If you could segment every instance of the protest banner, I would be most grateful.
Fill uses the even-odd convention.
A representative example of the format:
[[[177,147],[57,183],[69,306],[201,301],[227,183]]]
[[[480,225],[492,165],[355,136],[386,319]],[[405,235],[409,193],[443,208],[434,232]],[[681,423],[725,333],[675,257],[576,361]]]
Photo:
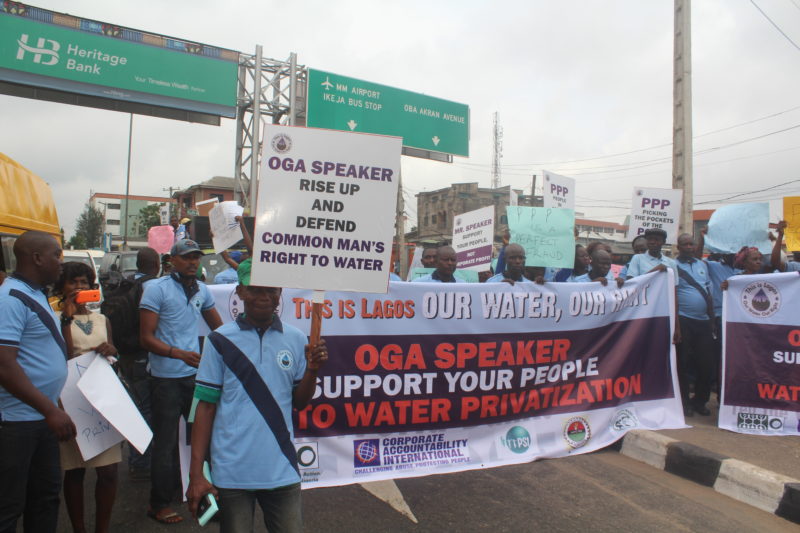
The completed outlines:
[[[252,282],[258,285],[333,290],[383,292],[387,291],[393,238],[402,138],[283,126],[266,126],[259,187],[252,273]]]
[[[787,227],[784,232],[784,239],[787,250],[791,252],[796,251],[800,251],[800,197],[784,197],[783,202],[783,218],[787,223]]]
[[[758,248],[763,254],[771,254],[772,244],[768,237],[769,215],[769,203],[743,203],[727,205],[716,209],[709,220],[707,233],[705,237],[705,247],[712,252],[721,253],[735,253],[745,246],[753,246]]]
[[[96,352],[91,351],[67,361],[68,374],[66,382],[61,392],[60,399],[65,411],[75,424],[77,431],[76,440],[83,459],[88,460],[124,440],[123,435],[117,431],[111,423],[97,410],[91,404],[80,390],[78,384],[82,377],[90,367],[97,356]]]
[[[216,204],[209,210],[209,224],[214,237],[212,237],[214,249],[219,252],[226,250],[242,240],[243,236],[239,222],[236,221],[236,217],[242,215],[244,209],[234,201],[227,201]]]
[[[171,226],[168,225],[164,226],[153,226],[148,231],[148,246],[160,254],[169,253],[174,242],[175,238],[174,230]]]
[[[574,264],[575,244],[574,226],[575,222],[574,211],[570,209],[564,209],[516,206],[506,208],[508,224],[512,242],[521,245],[526,251],[526,266],[561,267],[572,268]]]
[[[77,387],[94,409],[98,412],[127,440],[142,454],[146,451],[152,439],[152,431],[120,381],[116,373],[105,357],[95,357],[78,382]]]
[[[494,206],[489,206],[454,216],[453,227],[452,246],[456,252],[457,265],[461,269],[479,271],[488,270],[492,259],[494,235]]]
[[[328,292],[323,307],[330,358],[319,374],[315,395],[310,405],[295,415],[295,443],[304,487],[320,487],[491,467],[594,451],[610,444],[632,429],[685,428],[674,363],[672,311],[674,305],[671,273],[652,273],[627,281],[622,288],[596,283],[561,283],[471,284],[454,287],[443,284],[393,283],[387,295]],[[280,320],[308,332],[311,291],[283,290],[279,310]],[[223,322],[232,320],[242,311],[229,286],[210,286]]]
[[[543,191],[543,207],[548,208],[558,208],[575,209],[575,179],[563,176],[547,171],[543,171],[544,178]]]
[[[728,280],[729,287],[723,298],[723,372],[722,397],[718,427],[741,433],[765,435],[800,435],[800,327],[798,323],[798,302],[800,298],[800,276],[794,273],[736,276]]]
[[[479,276],[477,271],[472,270],[456,269],[453,275],[458,282],[475,283],[479,283]],[[419,278],[424,277],[432,273],[436,269],[432,268],[419,267],[412,270],[408,281],[413,281]]]
[[[683,191],[679,189],[664,189],[635,187],[633,191],[632,207],[629,228],[627,238],[632,241],[636,236],[641,235],[648,229],[654,228],[663,229],[667,234],[666,244],[677,242],[679,221]]]

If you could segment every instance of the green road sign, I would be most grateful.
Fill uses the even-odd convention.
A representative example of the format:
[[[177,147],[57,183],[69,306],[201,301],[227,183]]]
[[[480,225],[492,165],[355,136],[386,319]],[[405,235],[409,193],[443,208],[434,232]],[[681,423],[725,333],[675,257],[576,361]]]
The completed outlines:
[[[327,72],[312,69],[308,69],[307,126],[320,128],[398,136],[402,137],[404,146],[462,156],[469,156],[469,109],[467,105]]]

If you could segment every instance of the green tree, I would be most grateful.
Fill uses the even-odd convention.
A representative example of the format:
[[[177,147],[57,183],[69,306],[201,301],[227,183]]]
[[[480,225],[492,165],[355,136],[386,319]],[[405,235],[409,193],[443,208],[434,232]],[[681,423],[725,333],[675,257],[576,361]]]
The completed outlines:
[[[140,209],[140,210],[137,216],[136,223],[136,228],[138,229],[139,235],[146,236],[151,227],[160,225],[160,216],[159,211],[162,204],[152,204]]]
[[[84,244],[79,248],[92,248],[99,247],[102,243],[103,229],[104,223],[103,216],[103,212],[87,203],[83,211],[78,217],[76,227],[75,234],[70,242],[77,239],[79,243]]]
[[[68,247],[74,249],[86,249],[86,242],[85,238],[81,235],[75,234],[70,239],[67,244]]]

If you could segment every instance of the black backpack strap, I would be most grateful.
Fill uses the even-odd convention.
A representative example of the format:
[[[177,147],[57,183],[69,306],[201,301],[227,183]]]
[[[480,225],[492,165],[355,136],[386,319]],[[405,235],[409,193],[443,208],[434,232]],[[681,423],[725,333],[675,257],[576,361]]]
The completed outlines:
[[[16,289],[10,289],[9,295],[18,299],[36,315],[47,329],[48,329],[64,355],[65,359],[69,359],[65,341],[50,312],[44,308],[30,296]]]
[[[706,302],[707,308],[707,313],[713,322],[715,319],[715,315],[713,301],[709,294],[689,273],[677,266],[676,266],[679,276],[702,295]]]
[[[207,338],[222,357],[225,363],[241,382],[245,391],[274,435],[285,457],[299,475],[296,451],[292,442],[290,433],[282,413],[280,407],[266,384],[260,376],[252,362],[243,354],[239,348],[223,335],[215,331],[209,334]]]

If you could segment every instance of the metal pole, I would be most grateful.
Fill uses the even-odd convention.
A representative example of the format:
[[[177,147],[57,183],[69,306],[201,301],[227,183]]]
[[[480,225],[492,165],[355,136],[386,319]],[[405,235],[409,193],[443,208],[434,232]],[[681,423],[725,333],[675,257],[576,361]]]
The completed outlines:
[[[693,233],[693,219],[692,126],[691,68],[691,0],[675,0],[674,35],[674,42],[673,151],[672,188],[683,189],[683,195],[679,225],[679,233]]]
[[[128,225],[129,203],[130,178],[131,160],[132,135],[133,113],[130,114],[129,129],[129,142],[128,146],[127,169],[125,200],[124,229],[123,240],[123,244],[122,248],[124,251],[128,250]]]
[[[288,125],[294,126],[296,122],[297,104],[296,105],[297,91],[297,53],[292,52],[289,59],[290,65],[290,80],[289,95],[290,99],[289,106],[289,118]]]
[[[400,277],[405,280],[408,273],[408,257],[405,248],[404,221],[404,202],[402,184],[402,172],[400,172],[398,179],[397,213],[396,222],[396,237],[398,249],[398,256],[400,264]]]
[[[253,120],[252,143],[252,150],[249,191],[250,201],[250,212],[253,217],[256,213],[256,207],[258,186],[260,143],[261,102],[262,90],[262,46],[257,44],[256,49],[253,100]]]

